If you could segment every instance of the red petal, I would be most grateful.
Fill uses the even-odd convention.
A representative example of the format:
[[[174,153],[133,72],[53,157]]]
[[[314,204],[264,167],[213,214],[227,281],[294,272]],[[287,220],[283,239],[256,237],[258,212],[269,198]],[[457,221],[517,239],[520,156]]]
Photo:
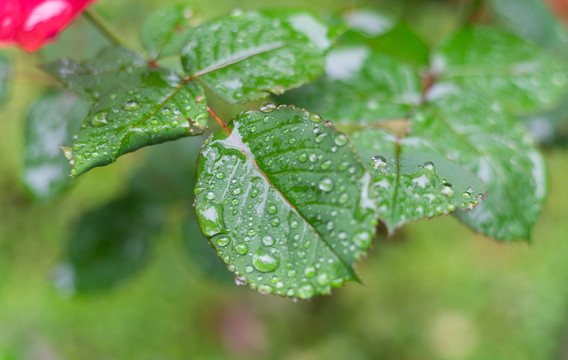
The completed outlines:
[[[55,37],[60,32],[77,16],[89,5],[97,0],[0,0],[0,44],[5,45],[11,45],[16,44],[28,51],[35,51]]]

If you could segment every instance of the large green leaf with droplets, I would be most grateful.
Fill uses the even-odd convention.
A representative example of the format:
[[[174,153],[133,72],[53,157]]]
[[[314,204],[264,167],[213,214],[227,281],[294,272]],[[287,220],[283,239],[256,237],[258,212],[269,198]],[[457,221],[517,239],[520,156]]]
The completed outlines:
[[[0,52],[0,105],[4,103],[7,98],[9,90],[9,84],[11,76],[11,66],[8,57],[2,52]]]
[[[64,150],[72,166],[71,174],[76,177],[94,167],[106,165],[116,160],[119,156],[136,150],[144,146],[165,142],[183,137],[201,134],[206,125],[208,115],[203,90],[196,82],[188,82],[172,71],[158,68],[135,71],[128,77],[104,94],[100,98],[93,106],[82,124],[72,147]]]
[[[275,16],[254,12],[233,15],[202,24],[193,29],[182,52],[182,61],[186,74],[192,79],[197,79],[229,103],[238,103],[266,97],[271,93],[281,93],[288,89],[304,84],[314,79],[322,73],[324,64],[324,53],[334,40],[327,27],[316,18],[306,13],[288,13],[284,16]]]
[[[193,16],[193,10],[189,7],[185,5],[176,5],[171,7],[160,9],[148,17],[142,26],[141,31],[141,42],[147,52],[152,59],[178,54],[183,46],[190,31],[189,23]]]
[[[368,46],[357,45],[355,46],[344,46],[330,51],[326,58],[325,73],[320,79],[299,89],[291,91],[280,97],[279,101],[304,107],[340,124],[363,125],[367,123],[404,118],[409,115],[411,109],[419,103],[421,94],[419,77],[412,67],[389,56],[373,52]]]
[[[435,54],[432,67],[440,86],[437,89],[452,92],[457,88],[483,96],[490,100],[497,99],[504,104],[506,110],[516,113],[523,113],[535,111],[559,101],[568,87],[568,67],[562,62],[543,51],[535,45],[526,42],[510,34],[484,27],[470,27],[462,30],[445,41]]]
[[[351,139],[372,175],[378,203],[379,215],[391,234],[398,228],[406,223],[424,218],[448,214],[456,210],[464,212],[473,209],[484,196],[486,190],[483,182],[463,167],[448,159],[426,139],[412,136],[400,137],[381,129],[370,129],[352,134]]]
[[[316,115],[286,107],[275,108],[266,106],[263,111],[248,112],[240,115],[230,124],[229,133],[222,131],[210,137],[202,149],[198,163],[195,206],[201,229],[239,280],[262,292],[268,292],[292,297],[309,298],[315,295],[329,293],[332,287],[341,285],[348,280],[356,279],[354,264],[370,245],[375,231],[375,201],[372,193],[371,179],[346,137]]]
[[[451,94],[447,94],[435,100],[430,107],[417,111],[412,120],[412,135],[434,139],[444,139],[435,143],[439,151],[477,176],[487,184],[488,197],[473,210],[464,214],[456,213],[459,219],[475,230],[499,240],[529,239],[531,230],[542,209],[547,190],[545,168],[542,157],[533,146],[532,141],[518,121],[506,113],[500,103],[496,101],[491,102],[464,92]]]
[[[89,103],[66,91],[58,90],[50,90],[41,96],[31,107],[27,115],[25,125],[25,140],[23,170],[21,174],[23,183],[34,198],[43,201],[50,200],[71,184],[72,180],[69,175],[69,164],[62,155],[58,145],[70,145],[73,141],[73,136],[77,131],[89,110]]]
[[[128,79],[135,70],[139,68],[143,68],[147,66],[147,62],[140,54],[130,50],[118,47],[105,48],[96,58],[83,62],[79,62],[69,59],[64,58],[42,66],[43,69],[52,75],[68,89],[81,95],[98,99],[105,93],[114,87]]]

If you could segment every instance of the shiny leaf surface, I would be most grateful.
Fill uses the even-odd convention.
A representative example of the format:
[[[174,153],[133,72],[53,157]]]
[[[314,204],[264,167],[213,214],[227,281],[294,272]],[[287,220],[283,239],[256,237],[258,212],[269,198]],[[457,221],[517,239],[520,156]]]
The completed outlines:
[[[528,136],[519,122],[505,112],[498,101],[488,102],[483,99],[462,93],[453,93],[437,99],[431,108],[418,111],[412,120],[412,135],[435,139],[444,139],[434,144],[445,156],[461,165],[484,181],[488,190],[488,198],[471,211],[464,214],[456,213],[459,219],[471,228],[495,239],[507,241],[530,238],[530,231],[541,211],[547,190],[545,168],[542,157],[532,144],[532,139]]]
[[[141,42],[147,52],[152,59],[174,55],[179,53],[190,31],[189,21],[193,18],[193,11],[190,7],[183,5],[177,5],[172,7],[161,9],[157,11],[148,17],[142,26],[141,31]]]
[[[147,67],[147,61],[139,54],[130,50],[118,47],[111,47],[104,50],[96,57],[90,60],[80,63],[66,58],[43,65],[43,69],[52,75],[68,89],[81,95],[93,98],[98,99],[105,93],[114,87],[122,83],[131,76],[132,73],[135,69]]]
[[[187,75],[192,79],[198,79],[228,103],[239,103],[265,97],[272,93],[281,93],[286,90],[303,84],[314,79],[322,73],[324,62],[324,53],[334,39],[328,35],[328,28],[314,17],[306,13],[289,14],[284,17],[272,16],[255,12],[235,14],[234,15],[209,22],[198,26],[192,31],[182,52],[182,63]]]
[[[262,292],[304,298],[330,293],[332,287],[342,285],[345,281],[356,279],[353,267],[356,260],[363,255],[371,243],[375,230],[375,201],[372,193],[370,175],[364,168],[346,137],[316,115],[292,108],[264,106],[263,110],[241,114],[231,124],[231,133],[219,132],[209,138],[200,155],[196,188],[196,212],[203,233],[208,237],[220,256],[237,276],[237,280],[246,283]]]
[[[419,79],[415,70],[411,67],[389,56],[372,52],[368,46],[346,46],[330,51],[326,58],[325,75],[313,83],[287,93],[277,99],[283,103],[289,103],[309,109],[339,124],[364,124],[395,119],[406,118],[409,114],[411,108],[419,103],[421,93]]]
[[[130,277],[147,262],[152,248],[152,240],[161,229],[163,214],[158,210],[149,205],[143,199],[131,196],[127,196],[86,214],[72,233],[67,248],[67,253],[63,263],[56,270],[56,285],[62,290],[71,294],[78,292],[85,293],[100,291],[113,287]]]
[[[194,82],[187,82],[170,70],[160,69],[147,69],[134,72],[106,93],[94,104],[82,125],[72,149],[67,149],[66,154],[72,166],[71,175],[77,176],[96,166],[102,166],[115,161],[117,157],[145,146],[173,140],[183,137],[201,134],[206,125],[208,116],[202,88]]]
[[[473,209],[479,202],[486,192],[485,185],[482,181],[461,166],[450,160],[441,153],[426,139],[411,136],[398,138],[392,133],[379,129],[372,129],[354,133],[350,138],[373,176],[374,188],[378,201],[379,218],[386,224],[391,235],[399,227],[409,222],[441,215],[446,215],[456,210],[464,212]]]
[[[544,52],[535,45],[527,43],[513,35],[483,27],[474,27],[465,29],[446,40],[434,56],[433,70],[438,78],[439,85],[438,89],[453,93],[457,87],[484,96],[489,100],[498,99],[505,105],[505,109],[514,113],[524,113],[538,110],[551,105],[560,100],[568,87],[568,74],[566,66],[560,61]]]
[[[22,175],[22,181],[33,197],[42,201],[48,201],[57,195],[64,189],[70,185],[72,181],[69,175],[69,164],[62,155],[58,145],[70,145],[73,141],[73,136],[79,128],[83,119],[89,111],[89,103],[66,91],[58,90],[53,90],[45,93],[32,105],[26,117],[24,159]]]

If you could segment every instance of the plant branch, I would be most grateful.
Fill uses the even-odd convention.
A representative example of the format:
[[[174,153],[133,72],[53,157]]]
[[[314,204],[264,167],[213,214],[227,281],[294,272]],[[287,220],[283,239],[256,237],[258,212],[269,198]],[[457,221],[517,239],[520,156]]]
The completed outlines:
[[[110,41],[114,44],[119,46],[128,48],[129,46],[126,41],[123,40],[106,22],[101,16],[91,9],[86,9],[83,13],[84,16]]]

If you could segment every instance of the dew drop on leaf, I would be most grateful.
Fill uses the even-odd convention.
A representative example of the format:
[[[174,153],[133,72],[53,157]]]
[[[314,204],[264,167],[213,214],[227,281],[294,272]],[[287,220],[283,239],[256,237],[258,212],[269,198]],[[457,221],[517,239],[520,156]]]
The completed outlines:
[[[258,270],[262,272],[271,272],[277,269],[279,265],[279,259],[269,254],[255,254],[253,257],[253,266]]]
[[[334,184],[331,178],[327,177],[324,177],[319,183],[319,187],[322,191],[327,192],[331,192],[333,189],[334,188]]]

